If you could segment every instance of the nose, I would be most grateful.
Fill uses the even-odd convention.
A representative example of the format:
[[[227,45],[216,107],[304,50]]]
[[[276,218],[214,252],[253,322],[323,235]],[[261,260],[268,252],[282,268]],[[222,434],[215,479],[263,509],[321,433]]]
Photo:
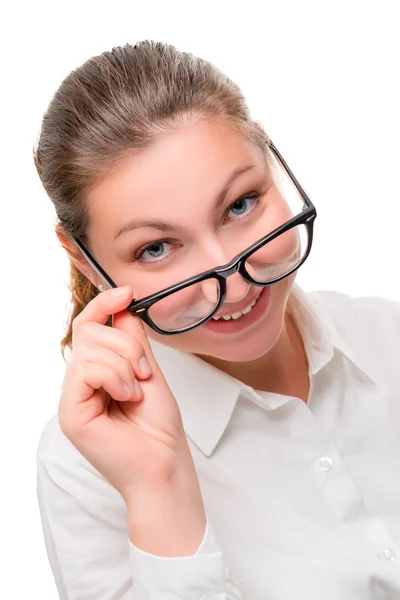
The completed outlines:
[[[213,278],[201,282],[200,286],[203,297],[208,301],[210,305],[215,305],[218,303],[219,295],[219,286],[217,281]]]
[[[244,299],[248,294],[251,284],[245,281],[239,273],[235,273],[226,279],[226,292],[225,303],[237,303]]]
[[[226,295],[224,304],[233,304],[242,301],[248,294],[251,285],[244,280],[238,272],[226,278]],[[218,301],[218,293],[219,287],[216,280],[214,278],[206,280],[201,283],[202,294],[211,305],[216,305]]]
[[[226,297],[224,303],[235,303],[239,302],[246,297],[251,286],[239,273],[234,273],[226,278]],[[203,258],[207,258],[210,264],[216,266],[226,264],[232,259],[232,256],[227,254],[224,250],[220,242],[215,243],[215,241],[208,240],[203,250]],[[210,303],[215,303],[218,299],[218,285],[215,279],[203,281],[201,285],[202,293]],[[205,268],[211,268],[209,266]]]

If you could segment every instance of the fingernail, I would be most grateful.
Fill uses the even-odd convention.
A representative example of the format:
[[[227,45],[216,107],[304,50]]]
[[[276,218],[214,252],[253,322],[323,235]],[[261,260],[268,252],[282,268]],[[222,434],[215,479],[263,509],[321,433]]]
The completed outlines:
[[[143,392],[142,388],[137,380],[135,378],[134,382],[133,386],[134,386],[135,393],[138,398],[140,398],[143,396]]]
[[[139,365],[142,375],[147,376],[151,374],[152,372],[149,362],[145,356],[142,356],[139,362]]]
[[[114,288],[112,289],[111,294],[114,296],[121,296],[126,295],[127,291],[127,286],[121,286],[123,287]]]
[[[132,396],[132,392],[130,388],[125,384],[122,384],[122,386],[124,390],[126,393],[127,397],[131,398]]]

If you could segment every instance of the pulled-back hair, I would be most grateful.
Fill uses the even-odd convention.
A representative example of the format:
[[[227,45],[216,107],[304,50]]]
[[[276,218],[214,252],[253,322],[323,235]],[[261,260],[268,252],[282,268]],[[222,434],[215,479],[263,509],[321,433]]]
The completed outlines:
[[[229,122],[261,148],[264,153],[268,153],[269,138],[261,126],[251,119],[245,99],[238,86],[208,61],[178,50],[174,45],[146,40],[134,44],[125,44],[91,58],[68,75],[55,93],[43,117],[39,137],[33,152],[35,165],[46,192],[54,204],[61,227],[66,235],[78,237],[91,250],[87,236],[88,214],[85,198],[90,188],[99,183],[124,158],[149,146],[159,138],[175,128],[202,118]],[[70,256],[70,274],[71,308],[67,323],[67,329],[61,343],[62,352],[72,345],[72,321],[96,295],[98,290],[75,265]]]

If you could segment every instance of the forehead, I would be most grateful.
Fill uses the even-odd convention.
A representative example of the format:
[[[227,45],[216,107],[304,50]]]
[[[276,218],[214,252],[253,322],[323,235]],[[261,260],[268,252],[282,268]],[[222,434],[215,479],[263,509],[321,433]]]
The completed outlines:
[[[231,172],[237,167],[255,164],[258,171],[263,174],[265,167],[265,157],[257,146],[249,141],[231,125],[203,120],[193,125],[189,125],[164,135],[148,148],[128,158],[116,168],[96,187],[92,188],[88,198],[91,227],[105,229],[115,228],[124,218],[133,216],[144,217],[182,217],[193,213],[193,206],[199,207],[199,203],[212,203]]]

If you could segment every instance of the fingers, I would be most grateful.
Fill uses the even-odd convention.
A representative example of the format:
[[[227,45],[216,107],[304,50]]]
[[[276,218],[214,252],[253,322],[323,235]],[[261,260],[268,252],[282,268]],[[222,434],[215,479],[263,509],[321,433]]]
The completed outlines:
[[[125,332],[132,338],[139,340],[145,351],[145,355],[151,367],[151,371],[162,375],[151,349],[151,347],[144,329],[143,324],[140,318],[133,315],[126,309],[131,302],[134,296],[134,290],[129,286],[121,286],[121,287],[110,289],[103,292],[94,298],[74,320],[72,328],[73,330],[73,345],[81,329],[86,323],[91,322],[99,323],[104,325],[108,319],[110,315],[114,315],[113,320],[113,328]]]
[[[146,356],[145,350],[141,342],[129,334],[125,331],[107,327],[95,322],[87,322],[80,328],[79,333],[75,339],[79,341],[80,346],[84,346],[90,350],[96,345],[104,347],[123,357],[131,366],[135,375],[139,379],[146,379],[151,376],[152,372],[150,364]]]
[[[138,381],[136,380],[130,363],[125,359],[106,348],[96,347],[86,356],[75,355],[69,363],[65,375],[59,409],[59,421],[61,429],[70,437],[84,425],[102,414],[106,407],[105,391],[114,400],[124,402],[128,401],[135,402],[143,399],[143,392]]]
[[[143,380],[153,376],[163,377],[154,357],[140,318],[132,315],[126,310],[133,297],[133,290],[130,285],[105,291],[95,297],[73,321],[72,352],[65,375],[59,408],[59,423],[65,434],[70,431],[70,435],[81,426],[98,417],[104,418],[108,412],[109,397],[116,401],[126,401],[137,402],[143,399],[143,391],[138,380]],[[110,315],[114,315],[114,328],[104,326]]]
[[[132,399],[133,400],[141,400],[143,397],[143,392],[139,382],[136,378],[130,362],[114,352],[100,346],[96,346],[90,353],[90,357],[83,364],[88,365],[93,363],[99,366],[98,372],[101,379],[103,373],[114,372],[116,376],[114,380],[106,379],[113,387],[113,393],[107,389],[106,391],[116,400],[120,399],[112,394],[119,391],[116,385],[122,386],[124,391],[122,400]],[[99,389],[104,386],[100,385],[96,386],[92,389]],[[86,380],[86,374],[83,379]]]
[[[150,365],[152,372],[162,376],[161,371],[154,356],[141,319],[133,315],[128,310],[123,310],[117,314],[114,314],[113,323],[113,327],[118,330],[127,333],[131,338],[135,338],[141,342],[145,355]]]
[[[94,299],[92,299],[82,311],[74,320],[72,325],[73,331],[73,337],[77,334],[85,322],[93,321],[101,324],[105,324],[109,316],[127,308],[133,298],[133,289],[129,286],[121,286],[123,287],[114,288],[97,295]]]

